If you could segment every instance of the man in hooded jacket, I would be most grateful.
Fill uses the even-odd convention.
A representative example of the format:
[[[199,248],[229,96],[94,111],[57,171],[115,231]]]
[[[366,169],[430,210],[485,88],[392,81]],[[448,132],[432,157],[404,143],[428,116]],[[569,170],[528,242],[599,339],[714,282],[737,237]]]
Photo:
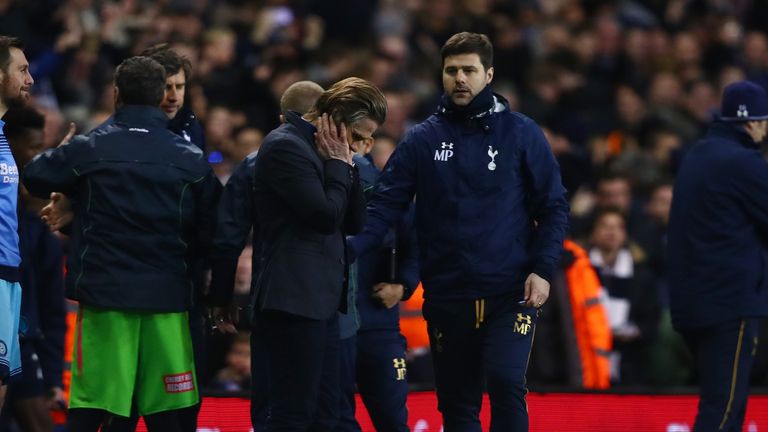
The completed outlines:
[[[559,261],[567,228],[569,208],[557,163],[540,128],[529,118],[510,110],[504,98],[491,92],[493,49],[486,35],[465,32],[452,36],[442,48],[444,97],[437,113],[408,132],[386,165],[368,208],[368,221],[363,232],[348,244],[356,257],[378,246],[391,225],[399,222],[414,197],[420,268],[425,300],[422,313],[427,321],[434,362],[438,401],[446,432],[481,431],[479,416],[485,379],[492,406],[490,431],[528,431],[525,376],[538,311],[548,298],[551,278]]]

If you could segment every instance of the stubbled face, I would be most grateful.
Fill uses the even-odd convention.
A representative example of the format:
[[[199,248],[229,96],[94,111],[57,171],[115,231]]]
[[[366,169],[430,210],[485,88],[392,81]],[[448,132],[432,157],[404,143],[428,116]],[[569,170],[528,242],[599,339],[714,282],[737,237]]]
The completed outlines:
[[[471,54],[461,54],[446,57],[443,64],[443,69],[442,76],[444,91],[456,105],[465,106],[469,104],[474,98],[479,93],[492,81],[493,75],[493,68],[485,69],[481,62],[478,54],[473,53]]]
[[[166,78],[166,85],[163,99],[161,102],[160,107],[169,119],[173,119],[176,115],[184,102],[186,83],[185,71],[182,69],[177,73]]]
[[[372,136],[379,126],[375,121],[369,118],[365,118],[352,124],[347,126],[347,139],[353,151],[360,155],[364,155],[371,151],[374,140]]]
[[[30,89],[34,82],[32,77],[29,72],[29,64],[22,50],[12,47],[10,49],[10,62],[6,71],[0,71],[0,99],[6,107],[19,106],[23,106],[27,104],[30,98]]]

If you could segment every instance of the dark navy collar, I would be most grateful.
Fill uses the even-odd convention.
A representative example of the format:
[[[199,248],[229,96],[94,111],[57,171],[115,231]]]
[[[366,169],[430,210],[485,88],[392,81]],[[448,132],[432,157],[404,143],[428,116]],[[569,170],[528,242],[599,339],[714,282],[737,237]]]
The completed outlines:
[[[175,131],[181,131],[188,127],[191,123],[196,117],[193,111],[185,106],[181,106],[174,117],[168,121],[169,128]]]
[[[755,149],[759,147],[759,143],[755,143],[751,136],[743,129],[743,123],[738,123],[728,122],[716,119],[713,123],[707,135],[717,136],[736,141],[749,148]]]
[[[298,112],[292,111],[286,111],[285,116],[286,122],[292,125],[297,128],[300,134],[306,141],[310,143],[314,143],[314,135],[317,130],[312,123],[302,118]]]
[[[117,109],[114,115],[114,120],[116,123],[131,124],[135,124],[147,126],[152,126],[160,128],[167,128],[168,124],[168,119],[164,112],[158,108],[144,105],[124,105]]]
[[[472,99],[468,105],[464,106],[456,105],[447,94],[443,94],[441,98],[441,102],[438,108],[438,113],[452,120],[462,121],[489,115],[493,113],[495,105],[494,95],[491,89],[487,84],[485,88]]]

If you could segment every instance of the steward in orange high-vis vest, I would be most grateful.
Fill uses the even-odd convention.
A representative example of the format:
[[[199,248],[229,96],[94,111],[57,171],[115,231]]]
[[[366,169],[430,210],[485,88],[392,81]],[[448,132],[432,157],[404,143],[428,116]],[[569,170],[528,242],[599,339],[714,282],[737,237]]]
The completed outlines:
[[[583,387],[589,389],[607,389],[610,385],[610,373],[609,354],[612,348],[612,338],[609,321],[605,310],[599,298],[602,289],[600,281],[596,272],[592,266],[585,250],[569,239],[564,241],[564,248],[572,254],[574,258],[573,262],[565,269],[565,275],[569,296],[574,329],[581,365],[581,379]]]

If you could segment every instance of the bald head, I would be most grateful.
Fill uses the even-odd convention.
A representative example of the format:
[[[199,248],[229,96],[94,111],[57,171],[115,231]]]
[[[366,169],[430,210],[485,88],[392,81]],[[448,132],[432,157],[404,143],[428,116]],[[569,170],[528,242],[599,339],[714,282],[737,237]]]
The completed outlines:
[[[318,98],[323,94],[324,90],[320,85],[312,81],[299,81],[289,86],[284,92],[280,101],[280,109],[283,114],[289,111],[295,111],[302,115],[309,111],[315,104]]]

